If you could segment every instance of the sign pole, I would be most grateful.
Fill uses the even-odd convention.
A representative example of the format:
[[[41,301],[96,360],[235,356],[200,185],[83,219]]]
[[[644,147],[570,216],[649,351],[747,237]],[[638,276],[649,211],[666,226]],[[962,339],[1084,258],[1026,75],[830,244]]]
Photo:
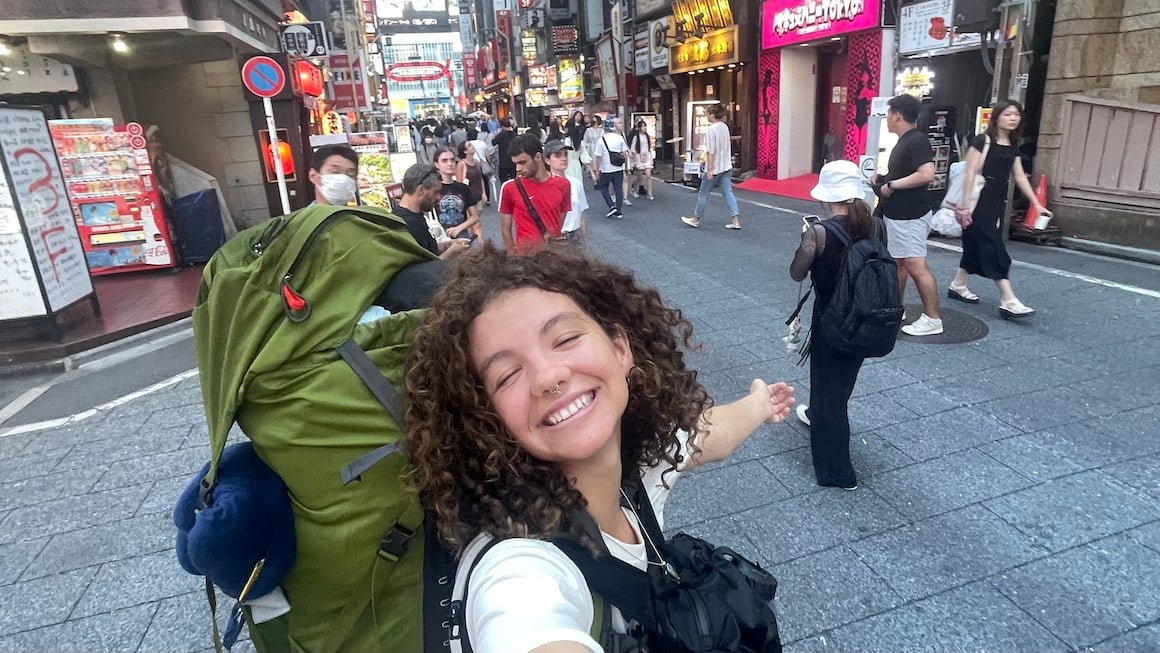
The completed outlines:
[[[273,164],[275,170],[283,214],[287,214],[291,212],[285,176],[283,170],[277,133],[272,103],[270,97],[263,97],[262,101],[268,130]]]

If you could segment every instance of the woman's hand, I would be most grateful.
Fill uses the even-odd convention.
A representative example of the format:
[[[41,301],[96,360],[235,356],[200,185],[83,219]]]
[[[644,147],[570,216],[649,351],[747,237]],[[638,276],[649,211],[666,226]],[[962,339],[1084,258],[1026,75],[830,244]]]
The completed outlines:
[[[1036,214],[1039,215],[1045,214],[1054,217],[1053,213],[1041,204],[1039,202],[1035,202],[1033,205]]]
[[[750,395],[761,399],[765,423],[773,424],[786,420],[795,402],[794,395],[794,388],[783,382],[779,382],[771,385],[767,384],[761,379],[753,379],[750,388]]]
[[[960,225],[963,225],[964,221],[970,217],[972,212],[964,207],[957,204],[950,204],[956,220]]]

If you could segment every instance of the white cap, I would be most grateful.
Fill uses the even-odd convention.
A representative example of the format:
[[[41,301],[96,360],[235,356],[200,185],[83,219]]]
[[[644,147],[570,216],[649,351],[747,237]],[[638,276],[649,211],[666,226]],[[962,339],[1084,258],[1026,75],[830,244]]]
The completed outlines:
[[[845,160],[837,160],[825,164],[820,171],[819,182],[810,192],[812,197],[822,202],[837,203],[855,199],[865,199],[865,188],[859,167],[853,162]]]

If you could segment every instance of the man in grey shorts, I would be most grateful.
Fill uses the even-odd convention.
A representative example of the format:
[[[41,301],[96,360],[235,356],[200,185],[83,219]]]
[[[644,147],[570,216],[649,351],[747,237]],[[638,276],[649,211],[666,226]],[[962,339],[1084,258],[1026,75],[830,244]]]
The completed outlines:
[[[881,200],[881,211],[887,228],[888,250],[897,263],[901,296],[905,296],[907,278],[913,278],[923,306],[923,313],[914,323],[902,327],[903,332],[913,336],[935,335],[944,332],[940,316],[936,282],[927,265],[927,240],[932,216],[926,187],[934,178],[935,170],[931,147],[926,135],[916,128],[920,104],[916,98],[905,94],[892,98],[888,103],[887,125],[890,132],[899,137],[890,155],[886,179],[871,178],[871,183]]]

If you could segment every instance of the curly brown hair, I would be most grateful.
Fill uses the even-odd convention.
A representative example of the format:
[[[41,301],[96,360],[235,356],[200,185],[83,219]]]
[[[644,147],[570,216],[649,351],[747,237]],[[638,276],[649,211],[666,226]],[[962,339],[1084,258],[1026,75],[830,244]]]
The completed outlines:
[[[713,403],[692,370],[685,369],[681,347],[691,348],[692,326],[677,309],[666,305],[655,289],[639,285],[631,273],[558,246],[547,246],[532,254],[513,255],[487,245],[464,260],[433,300],[412,343],[406,378],[407,411],[404,444],[410,460],[409,479],[425,508],[435,513],[440,537],[456,551],[482,531],[498,537],[546,538],[563,532],[584,542],[587,538],[570,517],[586,507],[586,501],[557,464],[538,460],[519,447],[501,420],[470,358],[470,325],[492,301],[515,289],[533,288],[568,296],[612,337],[624,329],[637,367],[628,375],[629,400],[621,421],[621,458],[625,472],[666,462],[673,468],[683,461],[678,452],[678,430],[687,431],[693,443],[699,417]]]

